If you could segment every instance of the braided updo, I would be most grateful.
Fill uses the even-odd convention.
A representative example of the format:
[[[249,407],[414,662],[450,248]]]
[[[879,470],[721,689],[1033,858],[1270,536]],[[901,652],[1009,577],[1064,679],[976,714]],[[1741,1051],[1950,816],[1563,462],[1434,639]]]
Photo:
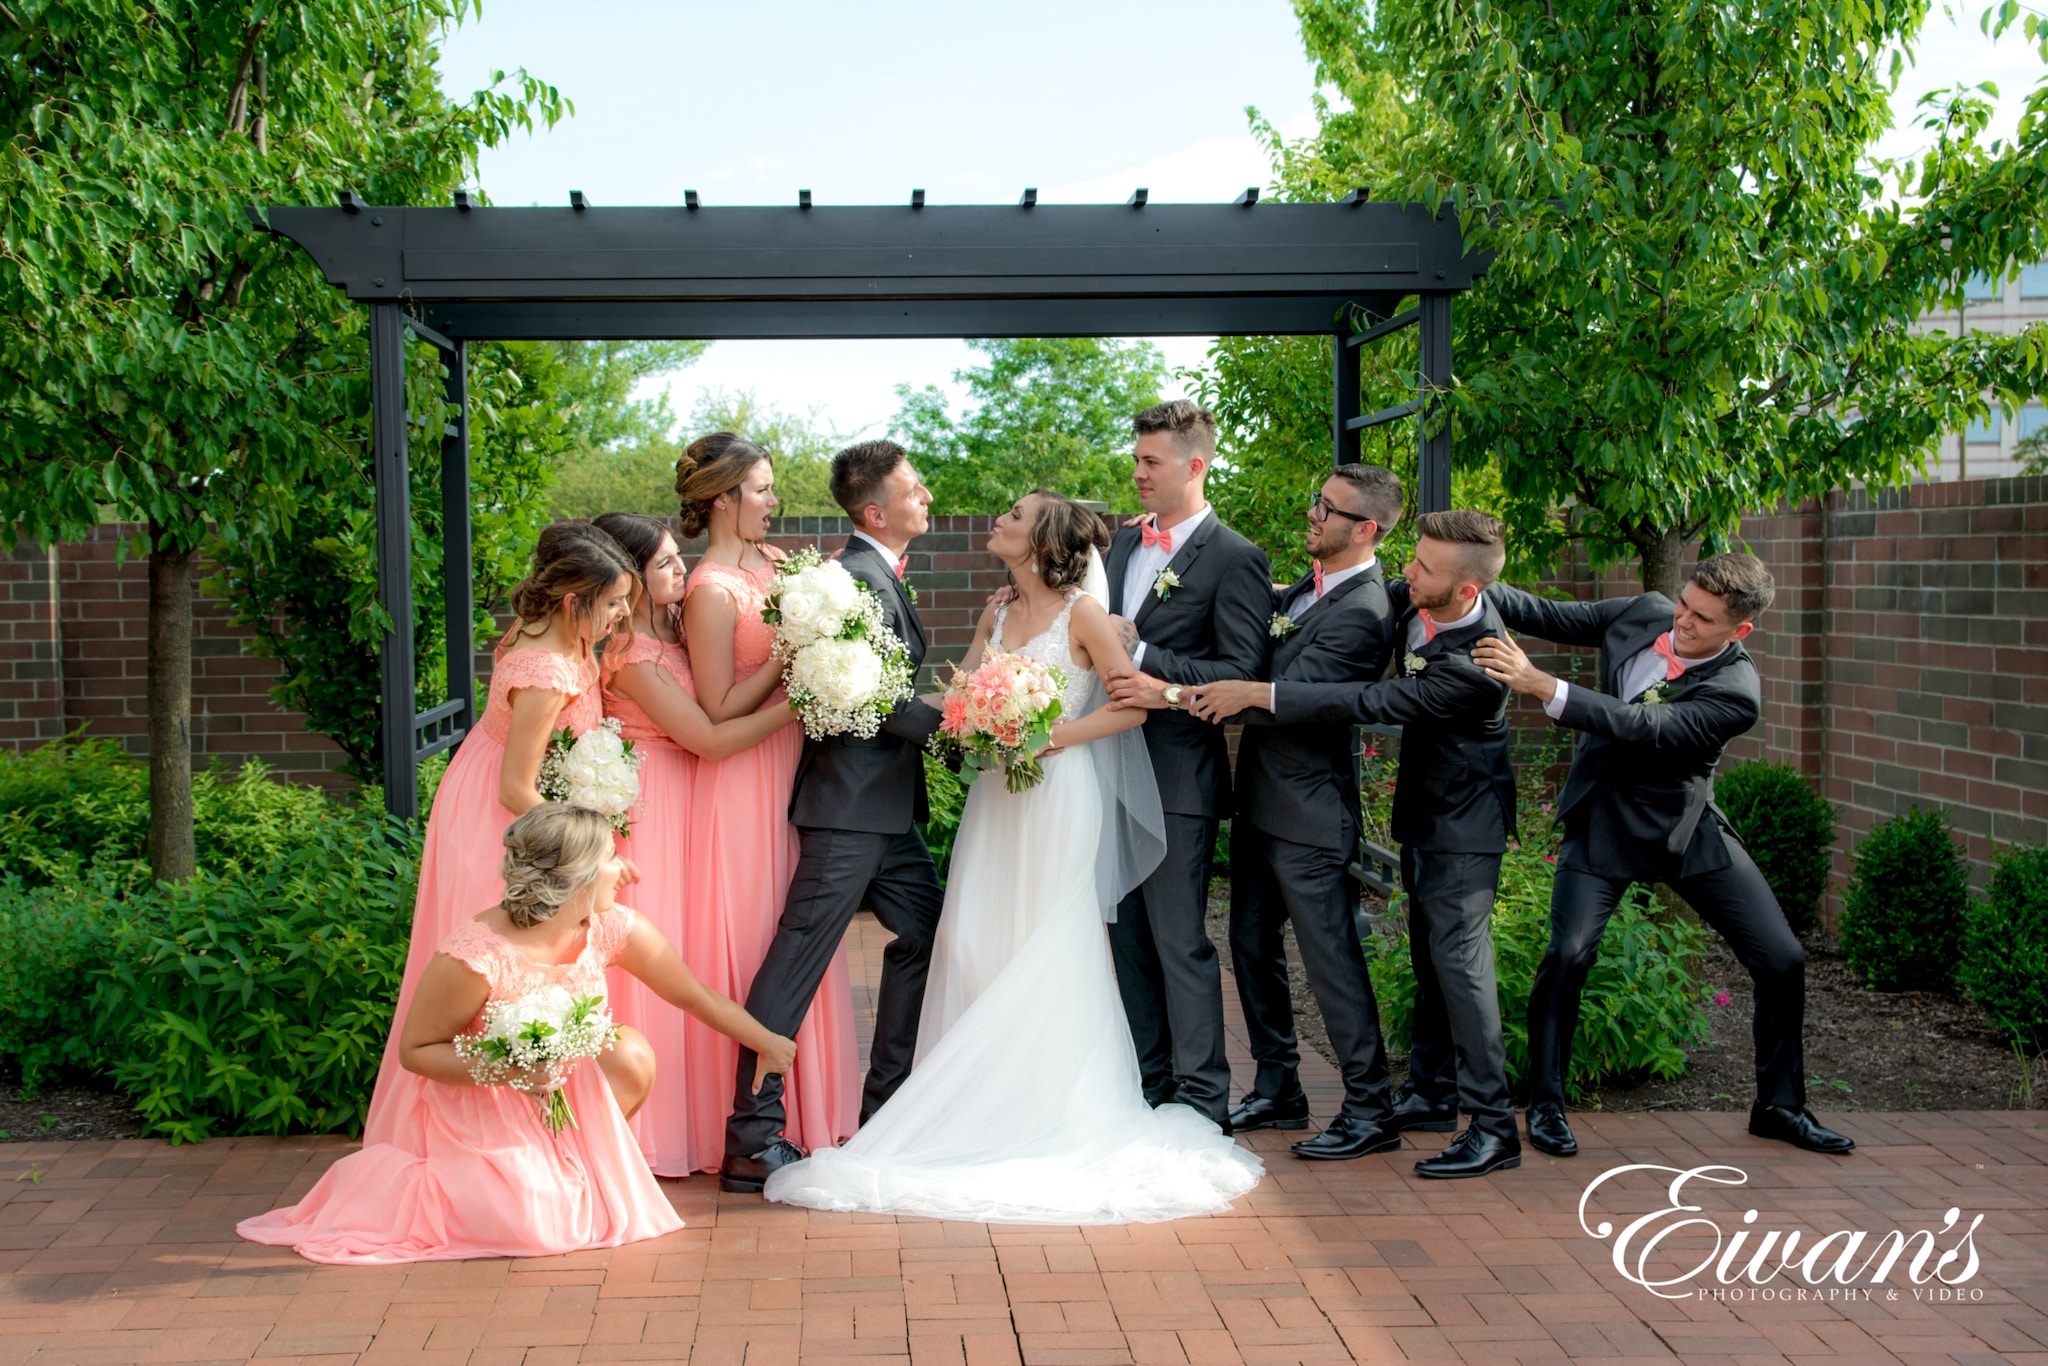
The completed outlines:
[[[678,525],[685,539],[698,537],[708,529],[714,500],[739,487],[756,464],[771,457],[759,446],[735,434],[721,431],[691,441],[677,462],[675,488],[679,501]]]
[[[1035,563],[1046,587],[1057,593],[1082,586],[1087,574],[1090,549],[1099,552],[1107,548],[1111,539],[1101,516],[1072,499],[1042,487],[1031,492],[1042,501],[1028,536]]]
[[[505,885],[502,904],[514,927],[528,928],[552,919],[560,907],[593,884],[614,849],[613,830],[609,819],[594,811],[561,803],[543,803],[528,810],[509,826],[502,840],[506,851],[501,870]]]

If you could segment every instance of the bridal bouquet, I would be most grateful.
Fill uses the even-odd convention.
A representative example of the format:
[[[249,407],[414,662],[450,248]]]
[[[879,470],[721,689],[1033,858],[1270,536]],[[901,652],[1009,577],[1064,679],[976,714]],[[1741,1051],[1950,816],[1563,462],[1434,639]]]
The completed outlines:
[[[578,738],[566,728],[552,736],[538,775],[537,790],[543,798],[591,810],[607,817],[619,834],[628,833],[632,811],[640,796],[638,772],[642,756],[635,752],[632,740],[622,738],[620,721],[610,717]]]
[[[578,1126],[563,1086],[574,1063],[597,1056],[610,1047],[618,1035],[603,994],[573,996],[561,986],[548,986],[513,1000],[492,1002],[485,1010],[480,1031],[455,1037],[453,1044],[479,1086],[498,1086],[519,1078],[545,1080],[546,1094],[536,1097],[544,1124],[552,1135]]]
[[[1051,727],[1061,714],[1065,676],[1060,668],[1018,653],[988,650],[972,674],[955,671],[944,698],[941,727],[933,736],[934,751],[957,750],[964,768],[976,772],[1001,769],[1009,792],[1020,793],[1042,781],[1045,774],[1036,752],[1048,745]]]
[[[790,703],[800,713],[806,734],[815,740],[845,733],[871,739],[897,701],[912,697],[914,670],[904,646],[885,625],[879,600],[837,561],[823,559],[815,549],[806,549],[782,561],[761,616],[775,630],[774,657],[782,662]]]

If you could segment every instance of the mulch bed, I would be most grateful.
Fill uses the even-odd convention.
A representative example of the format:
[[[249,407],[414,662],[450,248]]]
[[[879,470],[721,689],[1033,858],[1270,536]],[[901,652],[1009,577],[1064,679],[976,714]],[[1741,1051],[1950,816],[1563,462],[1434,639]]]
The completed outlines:
[[[23,1099],[13,1079],[0,1084],[0,1143],[63,1140],[103,1140],[141,1137],[142,1121],[127,1094],[77,1079],[46,1086],[31,1098]]]

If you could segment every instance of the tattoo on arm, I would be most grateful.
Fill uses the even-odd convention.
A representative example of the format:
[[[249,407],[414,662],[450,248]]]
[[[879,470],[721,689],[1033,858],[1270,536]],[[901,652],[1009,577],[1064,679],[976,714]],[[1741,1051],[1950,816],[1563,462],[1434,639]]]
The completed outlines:
[[[1116,621],[1127,654],[1134,654],[1139,643],[1139,636],[1137,628],[1132,621],[1118,617]]]

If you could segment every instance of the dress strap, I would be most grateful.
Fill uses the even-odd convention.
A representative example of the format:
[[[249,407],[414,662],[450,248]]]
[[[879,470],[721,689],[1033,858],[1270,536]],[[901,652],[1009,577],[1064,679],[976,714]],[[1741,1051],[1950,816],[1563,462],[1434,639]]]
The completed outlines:
[[[997,605],[995,619],[990,642],[990,647],[999,652],[1003,650],[1003,634],[1009,603],[1006,601]]]
[[[497,933],[477,920],[470,920],[462,923],[442,941],[439,951],[462,963],[490,983],[494,995],[500,990],[506,979],[507,956],[511,947]]]

